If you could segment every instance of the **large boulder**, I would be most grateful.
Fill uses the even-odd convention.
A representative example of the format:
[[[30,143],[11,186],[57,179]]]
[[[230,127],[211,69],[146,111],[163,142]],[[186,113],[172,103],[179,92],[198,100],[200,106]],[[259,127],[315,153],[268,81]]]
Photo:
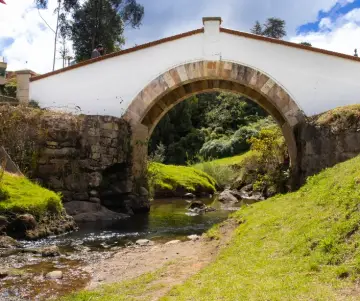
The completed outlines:
[[[68,214],[74,217],[75,222],[86,222],[107,221],[118,220],[123,219],[129,217],[128,215],[120,213],[115,212],[110,210],[98,203],[94,203],[77,201],[72,201],[74,202],[70,202],[63,204]]]
[[[233,195],[229,189],[227,189],[220,193],[220,194],[218,198],[219,201],[224,204],[236,204],[238,201],[238,199]]]

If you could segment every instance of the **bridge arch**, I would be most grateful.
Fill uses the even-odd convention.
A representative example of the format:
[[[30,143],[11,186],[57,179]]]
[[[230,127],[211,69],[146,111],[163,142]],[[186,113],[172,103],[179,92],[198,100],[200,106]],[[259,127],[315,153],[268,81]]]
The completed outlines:
[[[133,100],[123,116],[130,124],[132,128],[134,176],[139,175],[145,166],[144,159],[147,155],[147,142],[157,124],[166,113],[177,104],[192,95],[212,91],[228,91],[244,95],[259,105],[272,115],[282,130],[287,145],[292,167],[297,165],[297,148],[294,130],[296,126],[304,120],[305,115],[296,103],[283,87],[267,74],[248,66],[233,62],[221,61],[198,61],[185,64],[172,68],[151,81]]]

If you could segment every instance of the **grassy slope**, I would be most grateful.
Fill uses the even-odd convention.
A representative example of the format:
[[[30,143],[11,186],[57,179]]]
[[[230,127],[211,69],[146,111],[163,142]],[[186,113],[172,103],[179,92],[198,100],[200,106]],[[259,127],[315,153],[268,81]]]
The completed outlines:
[[[180,286],[172,290],[170,294],[161,300],[339,300],[341,295],[342,300],[360,300],[360,292],[352,292],[354,281],[359,279],[360,265],[360,233],[358,229],[360,224],[360,156],[323,172],[309,179],[308,183],[297,192],[273,198],[238,211],[234,216],[244,221],[239,227],[231,244],[221,253],[216,262],[206,268],[199,274]]]
[[[207,163],[210,163],[216,166],[241,166],[241,165],[248,157],[252,155],[253,151],[249,151],[242,154],[236,156],[219,159],[218,159],[203,163],[199,163],[192,166],[195,168],[197,168],[201,169],[202,166]]]
[[[173,191],[177,189],[182,189],[185,191],[193,192],[206,190],[211,192],[215,191],[215,183],[214,179],[205,173],[201,171],[191,167],[170,165],[166,165],[158,163],[151,163],[149,169],[150,174],[155,174],[153,181],[155,185],[156,189],[160,189],[164,190]]]
[[[360,233],[359,229],[360,221],[360,156],[323,172],[309,179],[308,183],[297,192],[272,198],[240,210],[234,214],[235,218],[242,222],[229,245],[221,253],[215,262],[182,285],[175,288],[161,300],[197,300],[201,301],[212,300],[360,300],[360,290],[355,288],[360,274]],[[143,291],[157,290],[156,285],[161,285],[161,278],[155,272],[127,282],[104,286],[95,291],[77,293],[63,300],[148,300]]]
[[[6,215],[9,213],[29,213],[39,217],[47,211],[58,212],[62,209],[62,205],[60,195],[41,187],[38,185],[33,183],[24,177],[12,175],[5,172],[0,182],[0,190],[8,196],[4,200],[0,201],[0,215],[2,214]]]

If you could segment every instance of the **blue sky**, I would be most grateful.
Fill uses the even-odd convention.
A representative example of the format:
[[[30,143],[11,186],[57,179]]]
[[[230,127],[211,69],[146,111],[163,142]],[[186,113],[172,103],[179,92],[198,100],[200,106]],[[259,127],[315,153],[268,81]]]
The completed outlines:
[[[125,33],[126,41],[126,47],[130,47],[186,31],[202,27],[201,18],[205,16],[221,16],[223,20],[222,26],[242,31],[248,31],[257,19],[262,23],[269,17],[279,17],[286,21],[288,34],[286,39],[294,42],[309,41],[316,47],[352,54],[355,47],[360,48],[360,0],[202,0],[138,0],[145,8],[145,17],[140,29],[126,29]],[[8,0],[6,5],[0,5],[0,55],[5,55],[11,70],[29,68],[42,73],[51,70],[52,63],[53,33],[45,27],[33,5],[34,0]],[[49,10],[42,12],[43,17],[54,27],[56,19],[53,13],[57,0],[50,0]],[[61,67],[61,61],[57,60],[57,68]]]
[[[360,0],[355,0],[355,1],[342,4],[339,2],[334,5],[330,10],[330,11],[325,12],[323,11],[319,11],[316,22],[311,22],[301,25],[297,28],[297,32],[298,34],[302,34],[310,32],[316,32],[320,30],[321,30],[320,26],[320,21],[325,18],[327,18],[334,22],[338,19],[355,9],[360,8]]]

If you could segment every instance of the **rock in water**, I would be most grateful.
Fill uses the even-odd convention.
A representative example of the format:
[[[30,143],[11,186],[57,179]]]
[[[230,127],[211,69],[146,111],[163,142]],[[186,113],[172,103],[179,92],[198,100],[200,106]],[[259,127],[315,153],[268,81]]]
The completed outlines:
[[[193,241],[199,240],[200,238],[200,236],[193,234],[195,235],[191,235],[187,236],[187,238]]]
[[[184,198],[189,199],[194,199],[197,197],[192,193],[186,193],[184,196]]]
[[[46,278],[51,279],[62,279],[63,277],[63,272],[61,271],[53,271],[51,272],[50,272],[46,274]]]
[[[12,248],[19,247],[20,245],[17,241],[12,238],[8,236],[0,236],[0,248]]]
[[[238,199],[229,191],[231,190],[225,189],[219,196],[219,200],[221,203],[228,204],[234,204],[238,202]]]
[[[199,209],[203,209],[207,206],[201,201],[194,201],[189,205],[189,209],[193,209],[197,208]]]
[[[170,245],[177,244],[181,242],[180,240],[174,240],[170,241],[164,244],[166,245]]]
[[[146,239],[140,239],[136,241],[136,244],[140,246],[150,246],[154,245],[154,242],[151,241]]]
[[[40,254],[41,252],[42,257],[53,257],[58,256],[60,255],[60,251],[58,247],[56,246],[48,246],[50,247],[45,247],[39,250]]]

